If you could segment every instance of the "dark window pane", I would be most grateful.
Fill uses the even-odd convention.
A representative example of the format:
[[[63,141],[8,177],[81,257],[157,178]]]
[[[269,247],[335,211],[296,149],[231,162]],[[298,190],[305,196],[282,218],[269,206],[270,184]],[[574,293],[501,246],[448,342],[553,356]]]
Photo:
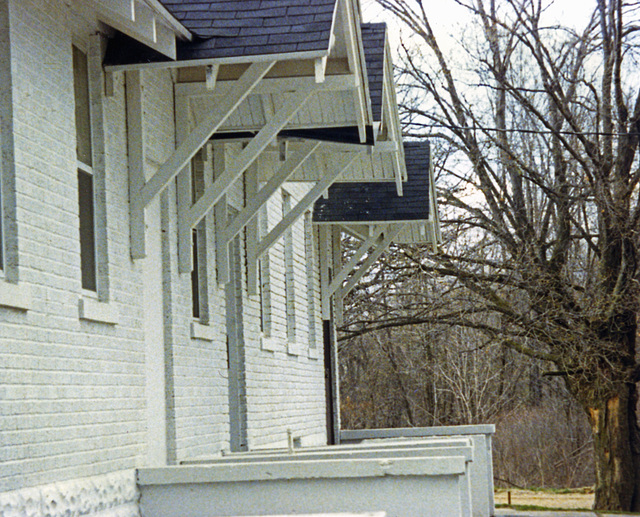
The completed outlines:
[[[192,316],[195,318],[200,318],[200,287],[198,257],[198,234],[196,229],[192,229],[192,242],[193,268],[191,273],[192,295]]]
[[[84,164],[91,166],[92,160],[90,110],[87,57],[84,53],[74,46],[73,49],[73,60],[74,82],[76,134],[77,152],[77,159]]]
[[[93,181],[92,175],[78,169],[78,184],[79,218],[80,248],[81,260],[82,287],[88,290],[97,291],[96,278],[95,243]]]

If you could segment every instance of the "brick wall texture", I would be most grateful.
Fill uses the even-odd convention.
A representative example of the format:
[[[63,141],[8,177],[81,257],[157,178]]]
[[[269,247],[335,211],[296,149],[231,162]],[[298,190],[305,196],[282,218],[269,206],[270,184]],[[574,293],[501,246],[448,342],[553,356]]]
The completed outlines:
[[[10,52],[13,86],[12,124],[14,137],[17,231],[5,238],[7,245],[17,246],[19,287],[30,290],[32,302],[29,311],[0,308],[0,492],[117,472],[147,464],[147,397],[165,397],[167,408],[167,444],[170,460],[217,453],[230,445],[226,326],[226,290],[217,283],[212,216],[207,218],[209,239],[208,262],[209,331],[207,339],[191,338],[191,277],[178,271],[175,187],[171,186],[162,194],[159,207],[163,242],[161,258],[163,311],[162,330],[166,369],[166,394],[149,394],[145,385],[144,282],[142,266],[130,258],[126,101],[124,73],[114,73],[114,96],[101,98],[105,153],[104,186],[106,217],[96,222],[106,229],[106,253],[100,297],[108,300],[118,316],[116,325],[80,319],[78,309],[81,297],[72,58],[72,43],[85,49],[97,27],[90,2],[55,0],[0,0],[0,11],[9,17],[11,46],[1,45],[0,52]],[[270,252],[272,349],[262,349],[260,296],[247,294],[246,266],[241,263],[241,293],[248,441],[251,448],[286,442],[288,428],[306,443],[325,443],[325,397],[320,331],[309,332],[310,322],[320,330],[318,271],[309,282],[309,250],[303,219],[293,226],[293,272],[295,307],[287,307],[284,291],[284,244],[281,238]],[[172,73],[166,71],[143,71],[147,166],[152,170],[167,158],[175,146]],[[281,214],[280,192],[268,203],[268,225],[273,226]],[[294,310],[296,321],[295,343],[286,342],[286,311]],[[230,191],[229,202],[241,208],[244,198],[242,183]],[[305,185],[293,184],[286,186],[294,203],[304,195]],[[0,96],[0,114],[7,118],[6,96]],[[243,262],[247,244],[242,236],[240,250]]]

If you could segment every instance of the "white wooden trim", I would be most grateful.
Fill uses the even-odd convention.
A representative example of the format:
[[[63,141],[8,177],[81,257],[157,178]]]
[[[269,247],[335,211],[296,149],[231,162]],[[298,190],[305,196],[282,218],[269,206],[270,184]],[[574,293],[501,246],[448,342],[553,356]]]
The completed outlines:
[[[264,149],[276,138],[279,131],[283,128],[299,109],[303,107],[310,96],[318,91],[319,86],[302,91],[294,92],[284,105],[275,113],[273,117],[258,133],[220,176],[216,176],[214,184],[207,188],[201,198],[191,207],[189,215],[189,223],[191,227],[195,226],[210,209],[228,190],[232,185],[257,158]]]
[[[370,234],[369,230],[370,226],[368,225],[356,225],[340,224],[343,231],[361,240],[366,240]],[[318,225],[321,223],[314,223]]]
[[[175,31],[159,22],[157,18],[159,13],[144,3],[134,0],[100,0],[97,4],[98,18],[122,32],[161,53],[171,59],[176,59]]]
[[[252,94],[261,95],[282,94],[282,92],[308,89],[316,85],[315,77],[284,77],[280,78],[266,77],[254,88]],[[343,74],[341,75],[327,75],[322,83],[323,91],[348,91],[358,87],[358,77],[354,74]],[[181,95],[197,97],[211,97],[212,91],[207,89],[206,82],[189,82],[187,83],[177,83],[175,86],[176,92]],[[216,89],[213,93],[222,97],[233,90],[236,81],[231,81],[219,79],[216,82]]]
[[[314,64],[315,80],[316,83],[323,83],[325,80],[325,75],[327,63],[328,56],[324,56],[314,60]]]
[[[227,119],[231,114],[245,99],[273,66],[276,61],[269,61],[251,64],[237,82],[233,92],[216,105],[209,115],[185,138],[167,161],[162,164],[154,175],[145,185],[142,192],[143,205],[147,206],[169,183]]]
[[[388,43],[385,40],[383,71],[383,114],[386,115],[386,122],[389,134],[391,138],[396,144],[397,148],[394,159],[396,170],[396,184],[398,195],[402,195],[403,190],[402,183],[407,177],[406,165],[404,158],[404,151],[402,141],[402,135],[401,124],[399,116],[395,83],[393,77],[393,71],[392,60]]]
[[[442,242],[441,225],[437,202],[437,194],[435,185],[433,159],[430,151],[429,160],[429,170],[430,192],[432,216],[432,228],[434,242],[433,243],[434,250],[437,249],[437,245]]]
[[[145,0],[151,7],[157,11],[157,12],[167,24],[171,28],[184,39],[191,41],[193,38],[192,34],[179,22],[176,20],[158,0]]]
[[[304,196],[300,202],[286,214],[283,218],[261,241],[257,248],[257,254],[258,258],[262,256],[280,237],[295,220],[299,217],[312,205],[346,168],[348,168],[358,156],[359,153],[350,153],[343,158],[341,166],[336,167],[328,173]]]
[[[363,143],[366,141],[366,125],[368,106],[368,98],[367,100],[364,92],[367,87],[364,83],[367,74],[360,69],[365,67],[364,58],[358,59],[358,51],[360,46],[355,32],[356,28],[352,10],[353,4],[348,0],[343,0],[341,4],[343,11],[343,21],[345,29],[345,35],[348,58],[350,66],[355,74],[358,78],[358,85],[354,94],[354,101],[356,105],[357,120],[360,142]]]
[[[377,246],[376,249],[371,252],[367,258],[353,275],[349,279],[347,283],[335,294],[335,297],[342,299],[351,291],[362,277],[384,252],[396,236],[400,233],[403,228],[403,224],[397,224],[389,226],[384,235],[384,237]]]
[[[328,54],[328,49],[321,50],[281,53],[258,55],[245,55],[216,58],[196,59],[176,61],[152,62],[110,65],[105,66],[105,70],[112,71],[141,70],[150,69],[167,69],[206,66],[210,64],[229,65],[262,63],[274,61],[278,61],[313,60]]]
[[[260,209],[285,181],[301,167],[304,163],[322,144],[318,141],[308,143],[296,150],[296,153],[292,154],[279,169],[260,190],[252,193],[247,192],[247,202],[244,208],[233,220],[226,229],[224,235],[224,239],[228,242],[234,238],[257,213]]]
[[[213,91],[215,88],[220,65],[216,64],[211,64],[213,65],[208,65],[205,69],[205,74],[206,78],[205,83],[206,90]]]
[[[376,245],[380,239],[380,235],[384,232],[385,227],[376,227],[373,233],[363,242],[350,259],[349,262],[342,267],[339,272],[334,271],[334,276],[329,287],[330,294],[334,294],[346,279],[350,272],[354,270],[360,260],[372,246]]]
[[[133,260],[146,257],[145,226],[144,205],[142,204],[141,193],[145,180],[144,164],[145,160],[145,137],[143,119],[143,99],[141,75],[139,71],[130,71],[125,73],[126,87],[127,131],[129,178],[130,237],[130,250]]]

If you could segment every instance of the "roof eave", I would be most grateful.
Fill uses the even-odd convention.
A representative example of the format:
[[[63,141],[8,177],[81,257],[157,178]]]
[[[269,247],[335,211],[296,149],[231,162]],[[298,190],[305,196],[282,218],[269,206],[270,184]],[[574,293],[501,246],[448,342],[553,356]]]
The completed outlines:
[[[322,58],[328,56],[328,50],[314,51],[305,51],[276,54],[245,55],[214,58],[193,59],[185,60],[172,60],[152,62],[106,65],[104,67],[106,71],[110,72],[134,70],[165,69],[171,69],[197,66],[247,64],[263,62],[292,60],[313,59]]]

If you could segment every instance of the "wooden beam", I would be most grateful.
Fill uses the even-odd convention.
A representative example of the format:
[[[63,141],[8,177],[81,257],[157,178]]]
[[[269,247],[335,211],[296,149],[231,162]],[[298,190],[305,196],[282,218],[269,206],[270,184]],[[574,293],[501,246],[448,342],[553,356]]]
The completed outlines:
[[[211,91],[215,90],[217,78],[219,70],[219,65],[215,64],[206,66],[206,80],[205,82],[207,90]]]
[[[281,107],[235,159],[215,181],[211,187],[207,188],[203,195],[192,207],[189,214],[189,223],[193,228],[228,190],[233,184],[258,157],[263,150],[275,139],[280,131],[306,102],[312,94],[318,91],[320,86],[302,91],[292,93],[285,104]]]
[[[316,83],[323,83],[325,80],[325,76],[327,64],[327,56],[323,56],[325,57],[318,58],[314,60],[314,64],[315,80]]]
[[[256,253],[256,247],[259,240],[259,229],[258,225],[259,221],[257,216],[254,211],[254,215],[246,223],[247,283],[247,290],[249,295],[254,295],[258,294],[259,272],[259,262]],[[229,226],[227,230],[231,227],[248,208],[249,203],[256,199],[259,191],[258,168],[257,162],[254,162],[249,168],[245,175],[245,194],[247,201],[245,207]],[[225,240],[230,241],[227,233]]]
[[[251,195],[249,191],[246,192],[247,202],[244,208],[233,220],[225,230],[223,239],[228,242],[232,240],[256,215],[259,210],[285,181],[299,169],[303,164],[322,144],[318,141],[307,143],[303,146],[297,149],[295,153],[291,155],[273,176],[269,180],[265,186]],[[247,186],[249,183],[249,178],[247,175]]]
[[[368,86],[365,84],[366,76],[363,72],[365,67],[364,60],[364,56],[359,56],[362,50],[356,35],[356,24],[351,7],[353,5],[349,0],[345,0],[341,2],[344,16],[345,35],[349,62],[352,70],[358,76],[358,84],[354,94],[354,98],[360,142],[363,143],[366,141],[366,122],[368,111],[368,100],[365,92]]]
[[[381,234],[385,231],[385,226],[377,226],[374,231],[361,245],[346,264],[338,271],[334,271],[334,275],[330,285],[329,286],[329,292],[332,295],[340,288],[350,272],[354,270],[360,260],[372,246],[376,245],[380,239]]]
[[[144,207],[161,192],[195,154],[211,137],[233,112],[249,95],[264,76],[274,65],[275,61],[268,62],[260,62],[251,64],[236,83],[232,94],[226,96],[198,126],[184,139],[166,162],[162,164],[156,173],[145,185],[142,194]]]
[[[216,246],[215,250],[217,274],[217,280],[218,284],[223,285],[230,281],[230,255],[229,244],[223,237],[225,229],[228,223],[228,209],[226,195],[222,195],[214,207],[215,229],[215,240]],[[226,167],[226,155],[224,143],[214,144],[213,158],[214,174],[214,182],[222,174]]]
[[[335,297],[343,299],[355,286],[357,283],[384,252],[396,236],[400,233],[403,228],[404,224],[393,224],[388,227],[384,234],[384,237],[359,268],[349,279],[347,283],[335,294]]]
[[[129,71],[125,73],[126,87],[127,133],[129,177],[130,240],[130,252],[133,259],[146,258],[145,224],[145,216],[141,193],[145,180],[144,164],[145,160],[145,139],[143,119],[143,97],[141,79],[141,73],[137,71]]]
[[[187,223],[188,210],[192,204],[192,164],[190,159],[184,166],[177,176],[177,222],[178,244],[178,271],[184,274],[191,273],[193,266],[193,259],[192,232]],[[175,119],[176,141],[178,145],[187,137],[188,133],[189,121],[188,100],[184,97],[180,96],[176,96],[175,101]]]
[[[263,95],[282,94],[283,92],[307,89],[316,85],[315,77],[284,77],[280,78],[266,77],[254,88],[252,93],[258,95]],[[341,75],[327,75],[322,85],[324,91],[346,91],[355,89],[358,85],[358,77],[354,74],[343,74]],[[188,82],[184,83],[178,83],[174,86],[180,95],[210,97],[212,92],[206,88],[206,82]],[[218,78],[216,82],[216,95],[223,97],[229,94],[233,91],[236,81],[228,81]]]
[[[261,241],[258,247],[257,254],[258,258],[262,256],[282,235],[290,225],[308,209],[313,204],[344,170],[350,166],[360,153],[345,153],[348,155],[343,158],[342,166],[336,167],[315,184],[313,188],[308,192],[296,206],[292,208],[274,228]]]
[[[330,274],[331,265],[329,259],[330,239],[329,241],[330,227],[327,225],[321,225],[319,228],[319,252],[320,274],[321,304],[322,320],[329,320],[331,316],[331,294],[328,289],[331,281]]]

